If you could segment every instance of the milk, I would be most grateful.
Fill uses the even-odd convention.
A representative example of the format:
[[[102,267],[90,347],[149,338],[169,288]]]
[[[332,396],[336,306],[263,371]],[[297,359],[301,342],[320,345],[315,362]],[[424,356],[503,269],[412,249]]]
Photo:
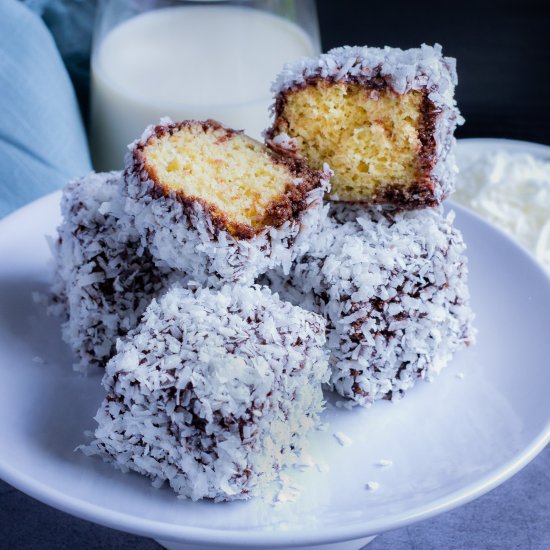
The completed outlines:
[[[166,8],[148,12],[127,20],[109,32],[95,49],[92,58],[91,136],[92,154],[95,170],[121,169],[127,144],[139,137],[147,125],[158,122],[160,117],[168,116],[175,120],[214,118],[235,129],[244,129],[247,134],[259,138],[269,122],[270,84],[285,62],[316,53],[319,48],[300,27],[280,17],[249,8],[230,6],[195,6]]]

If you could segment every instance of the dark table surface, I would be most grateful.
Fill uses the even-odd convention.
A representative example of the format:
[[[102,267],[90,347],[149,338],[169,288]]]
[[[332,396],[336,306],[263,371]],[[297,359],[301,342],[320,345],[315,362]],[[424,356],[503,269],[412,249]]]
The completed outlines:
[[[319,0],[318,6],[324,49],[345,44],[392,45],[406,48],[425,43],[441,42],[445,53],[458,59],[459,83],[457,99],[467,122],[457,133],[458,137],[504,137],[550,144],[550,2],[518,1],[491,2],[480,0],[467,6],[460,3],[394,1],[377,3],[358,0]],[[501,486],[470,504],[432,519],[382,535],[368,546],[369,550],[492,549],[550,550],[550,446],[526,468]],[[70,516],[40,503],[0,481],[0,548],[41,549],[45,548],[148,549],[161,548],[154,541],[108,529]],[[67,3],[80,4],[75,0],[67,0]]]

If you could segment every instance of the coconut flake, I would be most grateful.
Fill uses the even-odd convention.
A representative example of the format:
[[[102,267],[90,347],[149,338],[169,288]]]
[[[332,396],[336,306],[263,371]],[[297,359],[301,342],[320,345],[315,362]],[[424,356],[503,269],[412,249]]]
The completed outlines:
[[[330,468],[328,464],[324,462],[320,462],[322,463],[317,463],[316,466],[317,470],[321,473],[328,473],[330,470]]]
[[[365,486],[365,488],[369,491],[375,492],[375,491],[379,490],[380,486],[380,483],[375,481],[368,481]]]
[[[351,445],[352,445],[353,441],[351,438],[344,433],[339,431],[340,432],[334,432],[333,435],[337,442],[343,447],[347,447]]]

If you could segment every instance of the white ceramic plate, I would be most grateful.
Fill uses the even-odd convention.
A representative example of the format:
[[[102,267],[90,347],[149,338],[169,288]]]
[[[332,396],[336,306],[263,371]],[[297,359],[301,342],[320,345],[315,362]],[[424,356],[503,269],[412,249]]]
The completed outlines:
[[[57,321],[47,318],[30,293],[46,289],[49,252],[43,235],[53,233],[58,220],[58,192],[29,205],[0,222],[0,477],[41,501],[88,520],[157,539],[239,546],[275,546],[326,543],[363,537],[414,522],[463,504],[497,486],[527,464],[550,441],[550,386],[548,316],[550,309],[550,280],[529,255],[500,232],[466,211],[457,207],[457,223],[469,245],[472,301],[477,314],[478,345],[459,354],[434,384],[420,383],[397,403],[380,402],[368,410],[329,409],[325,415],[330,430],[316,433],[312,455],[330,466],[328,474],[313,469],[293,475],[303,488],[300,500],[275,507],[263,500],[223,504],[180,501],[167,489],[156,490],[140,475],[123,475],[106,464],[73,451],[84,439],[83,431],[94,426],[92,419],[103,395],[99,376],[84,378],[70,371],[70,356],[60,339]],[[342,448],[331,434],[341,430],[352,438],[353,445]],[[379,491],[365,491],[366,482],[375,480],[381,485]],[[381,459],[393,459],[392,467],[382,468],[375,464]],[[32,361],[38,355],[46,364]]]

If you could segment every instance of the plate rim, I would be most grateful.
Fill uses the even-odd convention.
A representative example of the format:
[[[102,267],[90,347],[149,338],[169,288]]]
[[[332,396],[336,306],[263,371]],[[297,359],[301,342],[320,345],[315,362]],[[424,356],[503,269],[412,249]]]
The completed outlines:
[[[290,545],[327,544],[349,540],[360,539],[409,525],[418,521],[425,520],[468,503],[495,488],[506,481],[528,464],[550,443],[550,418],[545,426],[529,446],[517,453],[507,463],[478,481],[438,499],[429,504],[398,515],[396,520],[380,520],[371,527],[366,529],[359,524],[352,527],[330,527],[326,533],[317,528],[314,532],[293,530],[288,532],[272,531],[261,531],[253,532],[242,530],[212,529],[166,524],[153,520],[139,518],[127,513],[110,510],[106,511],[98,505],[88,503],[85,499],[69,496],[25,475],[21,475],[11,467],[0,460],[0,474],[2,479],[17,489],[45,504],[85,520],[115,529],[154,539],[176,541],[182,543],[197,543],[230,546],[238,545],[244,548],[260,546],[273,548],[284,547]]]
[[[550,417],[544,426],[527,447],[518,452],[502,466],[484,476],[479,480],[427,504],[385,519],[379,520],[365,527],[360,523],[350,526],[331,527],[327,529],[280,531],[256,531],[217,529],[170,524],[134,516],[120,511],[106,510],[81,498],[69,496],[26,474],[22,474],[14,467],[0,459],[0,477],[15,488],[48,505],[80,518],[112,528],[152,538],[189,543],[213,544],[223,546],[232,546],[250,547],[260,545],[273,548],[291,545],[324,544],[362,538],[405,526],[429,518],[467,503],[479,497],[506,481],[530,462],[550,443]],[[527,151],[532,146],[533,155],[542,152],[550,157],[550,146],[522,141],[487,138],[473,138],[458,141],[463,143],[482,144],[486,146]],[[505,232],[486,221],[474,212],[450,201],[448,206],[466,213],[500,234],[522,253],[528,262],[545,277],[550,286],[550,276],[527,249],[508,236]],[[39,203],[53,200],[61,194],[59,190],[33,201],[0,220],[0,230],[16,216],[23,216]]]

